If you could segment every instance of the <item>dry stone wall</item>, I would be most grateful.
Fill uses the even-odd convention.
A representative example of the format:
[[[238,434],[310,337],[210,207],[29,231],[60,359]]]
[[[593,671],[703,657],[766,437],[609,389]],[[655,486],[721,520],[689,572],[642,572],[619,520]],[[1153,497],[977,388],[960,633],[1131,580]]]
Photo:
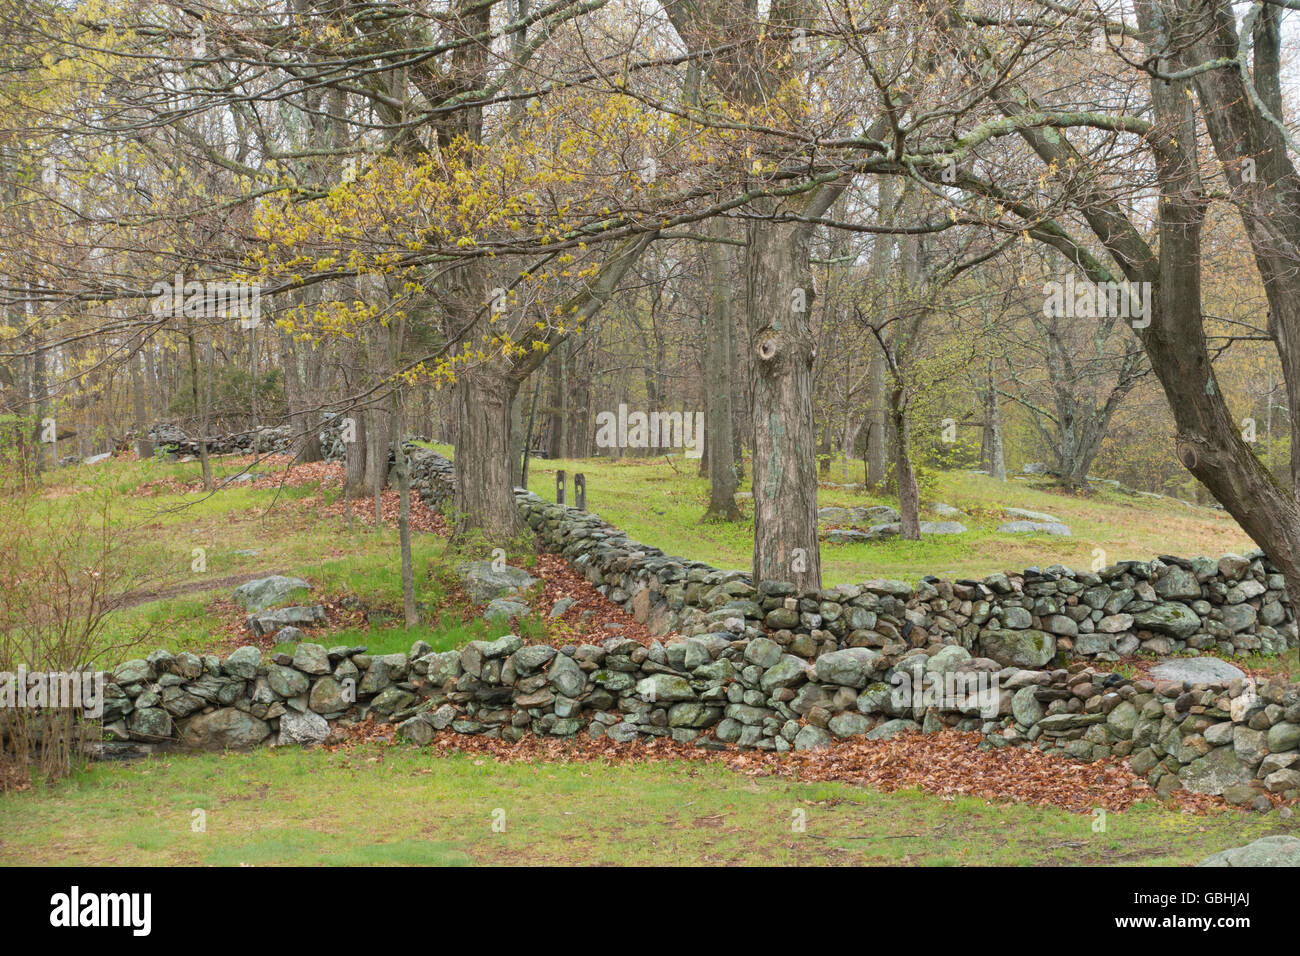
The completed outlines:
[[[1106,669],[1110,659],[1137,649],[1276,653],[1295,643],[1296,626],[1276,572],[1261,555],[1127,562],[1093,575],[1054,567],[969,581],[873,582],[800,594],[788,583],[762,582],[640,545],[593,515],[557,507],[520,491],[520,508],[545,545],[563,554],[605,594],[664,636],[647,646],[623,636],[559,648],[527,644],[514,634],[439,653],[420,641],[406,654],[369,655],[365,648],[298,643],[294,652],[267,659],[250,646],[225,657],[159,652],[118,666],[106,686],[104,754],[174,747],[219,749],[321,742],[331,733],[331,722],[379,718],[419,745],[443,729],[515,740],[529,733],[562,737],[584,734],[622,741],[659,737],[709,748],[732,746],[781,752],[825,747],[840,739],[953,729],[981,734],[981,747],[1032,747],[1081,760],[1123,757],[1162,794],[1182,787],[1262,806],[1270,792],[1300,798],[1300,684],[1132,679]]]

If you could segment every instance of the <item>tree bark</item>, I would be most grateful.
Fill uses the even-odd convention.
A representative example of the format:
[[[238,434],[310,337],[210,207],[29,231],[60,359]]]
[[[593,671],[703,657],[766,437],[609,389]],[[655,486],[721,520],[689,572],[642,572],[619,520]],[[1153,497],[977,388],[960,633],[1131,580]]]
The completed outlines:
[[[523,530],[512,493],[510,408],[519,385],[512,377],[494,375],[486,368],[467,368],[458,373],[456,382],[457,442],[454,459],[457,481],[455,500],[455,530],[459,535],[478,528],[494,543],[509,541]]]
[[[213,481],[206,442],[208,425],[206,405],[200,398],[199,369],[193,324],[191,319],[186,326],[186,333],[193,403],[199,431],[198,440],[203,486],[206,491],[213,491]]]
[[[742,517],[735,498],[738,483],[734,463],[734,434],[732,429],[731,372],[734,359],[734,328],[731,307],[731,257],[724,252],[727,247],[709,242],[705,250],[706,273],[710,284],[709,308],[705,330],[707,365],[704,377],[704,391],[707,396],[706,411],[708,424],[705,445],[710,491],[710,501],[703,520],[737,521]],[[724,236],[729,233],[724,224],[715,231]]]
[[[908,414],[906,389],[900,381],[896,381],[890,392],[890,415],[896,439],[894,456],[895,474],[898,493],[900,520],[900,535],[903,539],[916,541],[921,539],[919,511],[920,502],[919,491],[910,454],[910,422]]]
[[[800,590],[815,590],[822,586],[816,515],[817,486],[812,391],[813,340],[810,322],[814,296],[809,261],[809,231],[804,225],[754,220],[749,225],[746,258],[746,309],[751,355],[750,389],[753,424],[754,580],[793,581]]]

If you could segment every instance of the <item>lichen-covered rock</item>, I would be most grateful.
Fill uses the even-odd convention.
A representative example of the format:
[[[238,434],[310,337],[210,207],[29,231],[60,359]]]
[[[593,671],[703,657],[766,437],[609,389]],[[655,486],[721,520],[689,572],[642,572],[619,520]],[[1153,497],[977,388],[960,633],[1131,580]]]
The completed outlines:
[[[1218,747],[1208,754],[1189,763],[1179,771],[1178,777],[1184,788],[1196,792],[1220,796],[1229,785],[1249,783],[1255,775],[1237,759],[1232,747]]]
[[[290,709],[280,716],[278,744],[282,746],[295,745],[311,745],[320,743],[327,739],[330,733],[328,722],[322,717],[310,711],[303,712]]]
[[[186,723],[181,735],[181,744],[189,748],[216,751],[248,749],[257,745],[269,736],[271,728],[263,721],[236,708],[223,708],[210,713],[192,718]]]
[[[244,583],[234,590],[234,600],[243,605],[248,612],[256,612],[304,594],[310,590],[308,582],[299,578],[280,575],[272,575]]]
[[[1196,866],[1213,867],[1300,867],[1300,838],[1289,836],[1267,836],[1241,847],[1232,848],[1207,856]]]
[[[1049,663],[1056,655],[1056,640],[1053,635],[1034,629],[1012,630],[997,630],[987,629],[980,632],[980,644],[983,654],[1003,665],[1024,668],[1039,668]]]

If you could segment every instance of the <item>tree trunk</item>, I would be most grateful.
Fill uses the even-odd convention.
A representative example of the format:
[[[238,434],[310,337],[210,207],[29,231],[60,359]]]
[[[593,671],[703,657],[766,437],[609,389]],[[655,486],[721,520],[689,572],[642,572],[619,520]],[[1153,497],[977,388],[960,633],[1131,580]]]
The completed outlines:
[[[993,364],[990,362],[985,395],[985,440],[988,456],[988,469],[991,477],[999,481],[1006,481],[1006,472],[1004,446],[999,401]]]
[[[349,499],[360,497],[365,491],[367,486],[365,481],[368,446],[368,440],[365,426],[366,418],[363,409],[352,409],[344,416],[351,419],[355,440],[345,443],[345,496]]]
[[[409,462],[402,443],[402,433],[404,426],[403,404],[395,389],[392,394],[391,410],[393,418],[397,425],[396,459],[394,471],[399,493],[399,543],[403,597],[404,621],[407,628],[415,627],[419,622],[415,601],[410,522],[410,479]]]
[[[193,403],[199,431],[198,440],[203,486],[206,491],[213,491],[213,481],[206,442],[208,427],[206,405],[200,398],[199,375],[199,368],[192,320],[190,320],[186,331]]]
[[[820,589],[821,581],[816,515],[817,486],[812,391],[813,339],[810,326],[813,292],[809,262],[809,230],[803,225],[753,220],[749,225],[746,255],[746,313],[751,353],[750,404],[753,423],[754,580],[792,581],[803,591]]]
[[[870,355],[868,369],[868,407],[865,464],[865,482],[869,488],[880,489],[887,483],[889,455],[889,389],[887,364],[881,344],[869,338],[867,345]],[[888,317],[888,289],[895,245],[894,237],[883,234],[874,235],[870,263],[871,287],[874,301],[867,307],[878,325]],[[876,215],[883,226],[892,223],[896,188],[891,177],[879,177]]]
[[[705,444],[711,498],[703,520],[738,521],[742,517],[734,497],[738,483],[734,463],[735,457],[731,394],[732,390],[731,371],[734,359],[734,326],[731,308],[731,258],[719,244],[709,243],[704,251],[710,285],[710,303],[705,335],[706,369],[704,380],[708,426]],[[724,225],[717,230],[724,236],[729,232]]]
[[[491,367],[465,369],[458,373],[455,387],[457,416],[457,442],[454,459],[457,482],[455,501],[457,535],[480,528],[491,542],[504,543],[523,531],[512,493],[510,408],[519,385],[511,376],[492,373]]]
[[[900,525],[900,536],[906,540],[920,540],[919,491],[910,454],[910,422],[907,410],[906,392],[901,382],[896,382],[890,393],[890,415],[896,437],[894,458],[895,472],[901,520]]]

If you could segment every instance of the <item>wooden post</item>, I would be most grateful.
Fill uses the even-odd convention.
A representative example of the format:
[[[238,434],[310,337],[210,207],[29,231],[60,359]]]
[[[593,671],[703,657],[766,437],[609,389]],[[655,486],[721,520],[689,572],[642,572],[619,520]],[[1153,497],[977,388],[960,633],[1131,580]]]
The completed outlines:
[[[585,475],[582,473],[575,473],[574,479],[575,499],[575,507],[581,511],[586,511],[586,490]]]
[[[566,505],[566,473],[563,469],[556,472],[556,498],[557,504]]]

